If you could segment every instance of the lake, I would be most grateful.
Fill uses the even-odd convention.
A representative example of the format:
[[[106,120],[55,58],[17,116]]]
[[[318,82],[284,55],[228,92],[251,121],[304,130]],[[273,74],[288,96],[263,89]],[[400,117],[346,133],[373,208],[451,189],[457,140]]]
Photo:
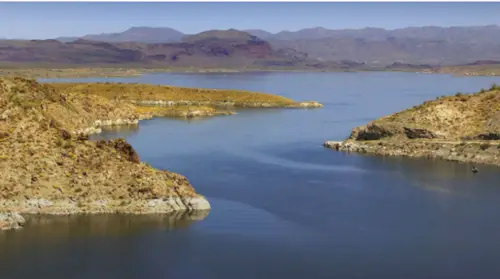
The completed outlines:
[[[316,100],[326,105],[321,109],[285,109],[241,110],[237,115],[188,120],[157,118],[141,122],[137,129],[109,131],[93,138],[125,137],[136,149],[142,159],[157,168],[166,169],[186,175],[198,192],[206,196],[212,205],[210,213],[199,221],[178,216],[85,216],[32,218],[23,230],[0,233],[0,278],[48,278],[52,279],[85,278],[99,279],[154,278],[212,279],[255,278],[385,278],[500,278],[500,168],[480,165],[480,173],[472,175],[470,165],[436,160],[393,158],[339,153],[322,147],[324,140],[342,140],[348,136],[351,129],[374,119],[421,103],[426,100],[459,92],[474,92],[500,81],[498,77],[454,77],[447,75],[385,73],[261,73],[227,74],[150,74],[135,78],[62,79],[57,81],[100,81],[145,83],[195,87],[241,89],[278,94],[297,100]]]

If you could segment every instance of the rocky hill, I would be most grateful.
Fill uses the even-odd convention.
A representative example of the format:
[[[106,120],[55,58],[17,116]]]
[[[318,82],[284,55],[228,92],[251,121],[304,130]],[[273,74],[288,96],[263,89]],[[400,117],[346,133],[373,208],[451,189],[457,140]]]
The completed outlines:
[[[88,141],[88,134],[100,132],[102,127],[117,125],[137,125],[139,120],[156,116],[173,116],[188,117],[227,114],[235,107],[271,107],[294,108],[321,107],[317,102],[298,102],[276,95],[230,90],[217,90],[133,84],[42,84],[30,79],[15,77],[11,78],[0,78],[0,168],[2,172],[0,179],[0,229],[16,228],[24,222],[18,213],[64,214],[89,213],[165,213],[176,211],[208,210],[210,206],[204,197],[197,194],[185,176],[164,170],[157,170],[142,162],[132,146],[122,139],[107,141]]]
[[[355,128],[347,140],[343,142],[326,142],[325,146],[339,150],[386,155],[398,155],[416,157],[440,158],[465,162],[486,163],[500,165],[500,86],[494,85],[489,89],[473,94],[466,94],[458,93],[454,96],[441,97],[435,100],[426,102],[421,105],[378,119],[364,126]]]
[[[209,209],[209,204],[204,198],[196,193],[185,177],[168,171],[156,170],[141,162],[133,148],[123,139],[96,142],[88,141],[86,135],[73,133],[77,130],[85,128],[101,118],[114,120],[128,118],[135,113],[134,107],[126,102],[114,101],[98,96],[62,93],[51,86],[38,84],[36,81],[19,78],[7,79],[1,78],[0,83],[0,165],[2,172],[0,179],[0,212],[38,213],[59,214],[113,212],[134,213],[169,212],[177,210]]]

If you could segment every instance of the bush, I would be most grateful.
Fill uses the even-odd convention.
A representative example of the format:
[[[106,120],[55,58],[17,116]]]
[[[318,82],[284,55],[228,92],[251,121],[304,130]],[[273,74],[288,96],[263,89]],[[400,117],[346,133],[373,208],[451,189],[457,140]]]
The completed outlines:
[[[64,141],[60,138],[59,137],[56,141],[56,146],[61,147],[64,143]]]
[[[493,83],[490,88],[489,90],[491,91],[500,90],[500,86],[495,83]]]
[[[484,151],[485,150],[487,150],[490,146],[490,144],[489,143],[485,143],[480,145],[480,149]]]

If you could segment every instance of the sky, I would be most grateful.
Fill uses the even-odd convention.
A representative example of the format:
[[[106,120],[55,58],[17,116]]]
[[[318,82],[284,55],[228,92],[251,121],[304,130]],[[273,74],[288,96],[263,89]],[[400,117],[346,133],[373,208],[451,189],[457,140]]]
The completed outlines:
[[[334,29],[376,27],[390,29],[412,26],[457,26],[500,25],[500,2],[496,3],[465,2],[453,3],[448,2],[434,3],[422,2],[418,3],[404,2],[397,3],[385,2],[378,3],[344,2],[266,2],[211,2],[151,2],[147,3],[141,2],[44,2],[0,2],[0,38],[39,39],[55,38],[61,36],[79,36],[123,31],[133,26],[171,27],[185,33],[191,34],[211,29],[261,29],[275,33],[284,30],[294,31],[305,28],[322,27]]]

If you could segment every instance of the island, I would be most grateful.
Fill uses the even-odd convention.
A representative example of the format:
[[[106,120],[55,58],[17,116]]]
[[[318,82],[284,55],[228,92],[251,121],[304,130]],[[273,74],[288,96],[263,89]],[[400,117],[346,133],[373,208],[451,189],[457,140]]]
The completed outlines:
[[[500,86],[494,84],[488,89],[483,89],[479,92],[471,94],[458,93],[453,96],[444,96],[403,111],[378,119],[366,125],[354,128],[348,138],[343,141],[328,141],[324,143],[325,147],[340,151],[382,155],[432,158],[463,162],[500,165]]]
[[[102,126],[119,125],[137,125],[139,120],[159,116],[189,117],[203,115],[233,114],[236,108],[313,108],[323,106],[316,102],[298,102],[276,95],[233,90],[220,90],[134,84],[98,83],[43,84],[31,79],[20,77],[0,78],[0,168],[2,172],[0,179],[0,229],[20,228],[24,222],[23,214],[53,214],[57,215],[107,213],[145,214],[152,213],[170,213],[178,211],[193,212],[210,210],[210,205],[205,197],[197,193],[186,177],[167,170],[158,170],[141,161],[133,147],[123,139],[90,141],[89,134],[101,132]]]

